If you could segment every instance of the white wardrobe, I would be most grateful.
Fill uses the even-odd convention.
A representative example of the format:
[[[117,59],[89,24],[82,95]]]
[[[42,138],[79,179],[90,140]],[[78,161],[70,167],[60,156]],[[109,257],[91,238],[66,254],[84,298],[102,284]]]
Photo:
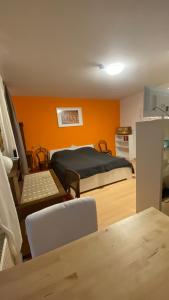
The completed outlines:
[[[138,212],[150,207],[154,207],[158,209],[163,211],[164,213],[169,214],[169,197],[164,199],[162,197],[162,192],[164,188],[169,190],[169,119],[158,119],[156,120],[137,122],[136,127],[136,150],[137,164],[136,187],[136,211]]]

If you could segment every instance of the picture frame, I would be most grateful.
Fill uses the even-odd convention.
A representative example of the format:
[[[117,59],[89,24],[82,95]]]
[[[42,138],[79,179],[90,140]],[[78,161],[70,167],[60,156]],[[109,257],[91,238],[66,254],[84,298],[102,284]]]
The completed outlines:
[[[80,107],[60,107],[56,108],[58,122],[58,126],[61,127],[77,126],[81,126],[83,125],[82,110]]]

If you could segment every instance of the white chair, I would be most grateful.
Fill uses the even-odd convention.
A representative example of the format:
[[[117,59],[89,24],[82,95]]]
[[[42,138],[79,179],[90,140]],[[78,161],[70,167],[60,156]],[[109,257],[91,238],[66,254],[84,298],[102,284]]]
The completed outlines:
[[[31,251],[32,257],[34,257],[56,248],[64,245],[91,233],[97,231],[98,227],[97,225],[97,221],[96,204],[94,198],[82,198],[78,199],[75,199],[48,207],[32,214],[27,216],[25,221],[26,225],[26,230]]]

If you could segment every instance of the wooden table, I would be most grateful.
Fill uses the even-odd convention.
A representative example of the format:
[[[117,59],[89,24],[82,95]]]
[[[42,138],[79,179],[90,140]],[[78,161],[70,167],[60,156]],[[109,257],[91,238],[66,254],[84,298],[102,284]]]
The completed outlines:
[[[61,300],[65,299],[74,300],[109,300],[169,300],[169,217],[154,209],[155,208],[151,208],[136,215],[112,225],[103,231],[92,234],[59,249],[55,250],[21,265],[0,273],[0,298],[6,300],[36,299]]]

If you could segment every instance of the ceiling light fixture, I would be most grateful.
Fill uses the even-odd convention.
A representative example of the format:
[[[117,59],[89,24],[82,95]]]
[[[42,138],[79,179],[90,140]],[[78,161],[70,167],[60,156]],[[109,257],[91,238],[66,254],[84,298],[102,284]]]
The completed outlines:
[[[112,75],[116,75],[120,73],[124,70],[124,64],[120,63],[114,63],[112,64],[111,64],[107,66],[101,65],[103,64],[99,65],[100,70],[101,69],[102,69],[108,74],[114,76]]]

